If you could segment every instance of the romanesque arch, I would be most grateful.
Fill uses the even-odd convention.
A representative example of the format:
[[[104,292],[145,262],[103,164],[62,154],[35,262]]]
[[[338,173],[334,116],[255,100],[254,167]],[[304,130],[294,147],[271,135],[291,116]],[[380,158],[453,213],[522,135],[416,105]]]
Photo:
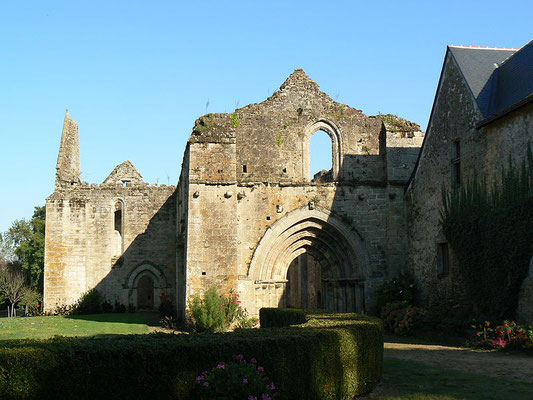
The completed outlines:
[[[356,232],[326,210],[322,209],[310,209],[306,207],[291,212],[267,229],[255,251],[250,265],[248,277],[254,282],[255,304],[257,310],[262,307],[293,306],[300,307],[323,308],[341,311],[364,312],[364,291],[365,281],[369,274],[369,264],[367,252],[361,239]]]
[[[341,171],[342,151],[343,145],[340,130],[333,122],[326,119],[321,119],[309,125],[305,128],[302,144],[303,163],[302,164],[302,175],[306,180],[310,175],[310,142],[311,138],[317,131],[321,130],[325,132],[330,136],[332,143],[332,180],[337,180]]]
[[[167,280],[163,273],[158,267],[148,263],[143,263],[139,265],[129,273],[124,286],[128,291],[128,298],[129,304],[142,309],[155,309],[159,304],[159,296],[168,286]]]

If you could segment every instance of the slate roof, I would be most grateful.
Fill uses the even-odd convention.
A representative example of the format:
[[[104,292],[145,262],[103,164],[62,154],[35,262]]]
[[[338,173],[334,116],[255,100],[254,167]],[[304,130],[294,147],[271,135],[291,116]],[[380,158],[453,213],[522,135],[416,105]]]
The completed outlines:
[[[449,50],[455,59],[482,113],[487,118],[488,106],[490,102],[490,87],[486,85],[491,79],[492,74],[496,70],[498,65],[502,63],[517,51],[516,49],[507,49],[460,46],[449,46]]]
[[[495,116],[504,114],[530,98],[533,94],[533,41],[520,49],[488,48],[483,47],[449,46],[449,50],[455,59],[485,119],[493,120]]]

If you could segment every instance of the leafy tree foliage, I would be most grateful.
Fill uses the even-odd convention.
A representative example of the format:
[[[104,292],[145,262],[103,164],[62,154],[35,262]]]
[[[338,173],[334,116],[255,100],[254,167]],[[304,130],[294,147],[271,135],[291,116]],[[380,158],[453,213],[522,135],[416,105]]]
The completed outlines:
[[[8,260],[10,255],[15,256],[9,261],[18,263],[26,275],[31,286],[36,287],[42,292],[43,288],[44,255],[45,233],[45,206],[36,207],[33,215],[30,221],[22,219],[14,221],[12,225],[4,235],[3,240],[3,250],[7,255]]]

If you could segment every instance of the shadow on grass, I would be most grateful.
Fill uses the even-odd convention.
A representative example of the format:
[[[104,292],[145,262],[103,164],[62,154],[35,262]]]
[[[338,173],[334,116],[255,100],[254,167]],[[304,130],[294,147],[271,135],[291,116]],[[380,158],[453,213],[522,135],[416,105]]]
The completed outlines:
[[[431,367],[417,362],[385,358],[384,367],[383,386],[369,397],[373,399],[443,399],[471,399],[475,400],[502,399],[509,399],[518,400],[533,399],[533,386],[528,382],[513,381],[481,375]]]
[[[133,313],[110,313],[98,314],[76,315],[71,315],[64,317],[68,319],[101,322],[108,322],[132,324],[144,324],[151,327],[160,326],[160,316],[158,312],[137,312]]]

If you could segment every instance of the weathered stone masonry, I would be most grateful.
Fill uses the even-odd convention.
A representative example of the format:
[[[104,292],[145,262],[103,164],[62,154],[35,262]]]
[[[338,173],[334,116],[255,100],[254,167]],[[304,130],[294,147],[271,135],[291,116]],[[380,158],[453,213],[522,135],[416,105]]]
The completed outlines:
[[[238,290],[245,307],[254,314],[263,306],[302,306],[361,312],[372,310],[375,286],[404,267],[407,242],[403,200],[404,186],[412,171],[423,137],[417,125],[394,116],[367,117],[360,111],[332,100],[301,70],[296,70],[276,93],[262,103],[249,105],[229,114],[208,114],[198,119],[186,147],[178,187],[147,186],[130,162],[123,163],[100,185],[89,185],[79,181],[79,156],[77,127],[67,114],[58,163],[56,190],[47,200],[45,303],[48,310],[58,304],[73,302],[82,292],[94,287],[101,289],[109,299],[144,307],[156,307],[160,291],[175,293],[178,311],[183,316],[187,299],[215,284],[223,291]],[[310,137],[319,130],[325,131],[332,140],[332,170],[310,179]],[[147,300],[148,292],[156,299],[154,303]]]

